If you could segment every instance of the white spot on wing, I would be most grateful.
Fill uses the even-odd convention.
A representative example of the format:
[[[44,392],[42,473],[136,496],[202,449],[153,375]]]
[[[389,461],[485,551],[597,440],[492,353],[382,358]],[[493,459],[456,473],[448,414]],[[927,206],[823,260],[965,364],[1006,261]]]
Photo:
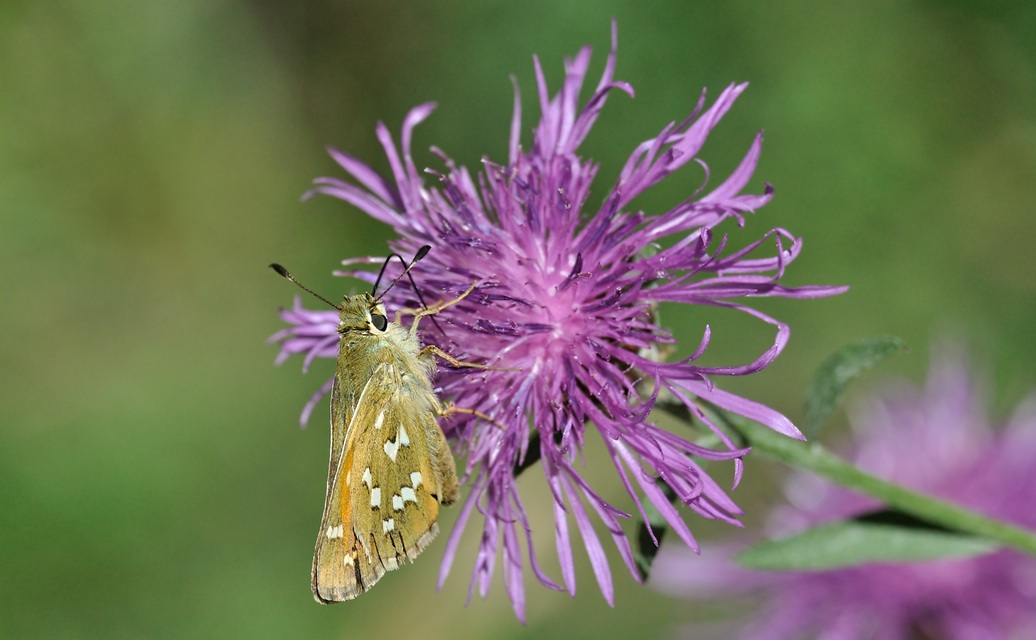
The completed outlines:
[[[380,487],[374,487],[371,491],[371,507],[374,508],[375,507],[380,508],[381,502],[380,491]]]
[[[385,415],[385,411],[383,408],[378,414],[374,423],[374,429],[380,429],[383,423]]]
[[[344,536],[344,524],[340,524],[336,526],[329,526],[325,532],[327,539],[338,539]]]
[[[391,461],[395,463],[398,452],[400,445],[397,437],[397,441],[386,441],[384,445],[384,450],[386,454],[391,460]]]
[[[410,439],[405,429],[401,423],[397,431],[396,439],[392,441],[387,440],[384,445],[385,454],[395,463],[400,447],[410,445]]]
[[[401,492],[402,502],[411,501],[416,503],[417,501],[416,494],[413,488],[409,487],[402,487]]]
[[[394,530],[394,518],[389,518],[384,520],[383,521],[383,533],[387,533]]]
[[[420,485],[422,481],[422,477],[420,472],[415,471],[410,474],[411,481],[412,483],[412,487],[416,490]]]
[[[367,467],[364,472],[362,477],[362,481],[367,487],[369,490],[372,486],[372,479],[371,472],[369,467]]]
[[[404,501],[402,497],[398,495],[393,495],[392,498],[393,509],[397,511],[404,509]]]

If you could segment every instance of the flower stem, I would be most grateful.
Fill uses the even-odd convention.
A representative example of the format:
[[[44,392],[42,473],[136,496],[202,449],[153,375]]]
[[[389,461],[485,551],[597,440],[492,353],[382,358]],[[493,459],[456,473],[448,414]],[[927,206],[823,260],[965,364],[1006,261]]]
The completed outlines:
[[[787,465],[812,471],[841,486],[877,498],[889,506],[944,527],[992,540],[1036,556],[1036,533],[990,518],[951,503],[924,495],[886,481],[865,472],[831,453],[819,444],[802,442],[780,435],[761,425],[741,420],[733,421],[726,415],[729,425],[742,436],[755,453]]]

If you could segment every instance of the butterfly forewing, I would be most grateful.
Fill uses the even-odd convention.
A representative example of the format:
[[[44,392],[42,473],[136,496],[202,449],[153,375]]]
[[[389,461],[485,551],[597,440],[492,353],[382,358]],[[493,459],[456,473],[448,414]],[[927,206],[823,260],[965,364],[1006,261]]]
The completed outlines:
[[[421,357],[416,337],[391,322],[383,331],[356,323],[359,310],[348,304],[363,298],[368,321],[373,302],[368,296],[355,296],[343,302],[339,364],[332,393],[331,455],[324,512],[314,555],[312,585],[315,598],[324,603],[351,599],[370,588],[386,571],[398,568],[406,558],[412,561],[436,535],[439,504],[456,500],[458,485],[454,462],[436,418],[441,410],[427,376],[432,364]]]

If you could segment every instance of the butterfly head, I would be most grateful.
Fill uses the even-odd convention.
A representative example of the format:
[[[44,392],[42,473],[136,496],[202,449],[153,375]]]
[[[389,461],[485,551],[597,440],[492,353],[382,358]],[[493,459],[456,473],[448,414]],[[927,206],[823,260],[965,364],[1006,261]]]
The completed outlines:
[[[378,335],[385,333],[388,327],[388,317],[383,303],[368,293],[351,296],[346,296],[339,308],[340,312],[338,330],[340,334],[352,332],[363,332]]]

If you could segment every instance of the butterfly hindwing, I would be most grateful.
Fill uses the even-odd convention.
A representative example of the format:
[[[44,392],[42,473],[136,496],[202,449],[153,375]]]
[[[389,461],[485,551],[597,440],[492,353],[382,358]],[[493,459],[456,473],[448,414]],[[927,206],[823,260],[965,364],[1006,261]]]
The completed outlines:
[[[457,498],[458,484],[453,458],[436,419],[440,408],[425,375],[409,371],[402,362],[380,361],[354,403],[342,397],[336,406],[351,405],[352,409],[340,409],[337,425],[347,424],[343,434],[335,434],[335,419],[332,426],[332,448],[327,499],[314,557],[313,594],[321,603],[352,599],[373,585],[386,571],[398,568],[406,557],[412,561],[436,535],[439,503],[449,504]],[[340,382],[336,380],[332,401],[334,413]]]

